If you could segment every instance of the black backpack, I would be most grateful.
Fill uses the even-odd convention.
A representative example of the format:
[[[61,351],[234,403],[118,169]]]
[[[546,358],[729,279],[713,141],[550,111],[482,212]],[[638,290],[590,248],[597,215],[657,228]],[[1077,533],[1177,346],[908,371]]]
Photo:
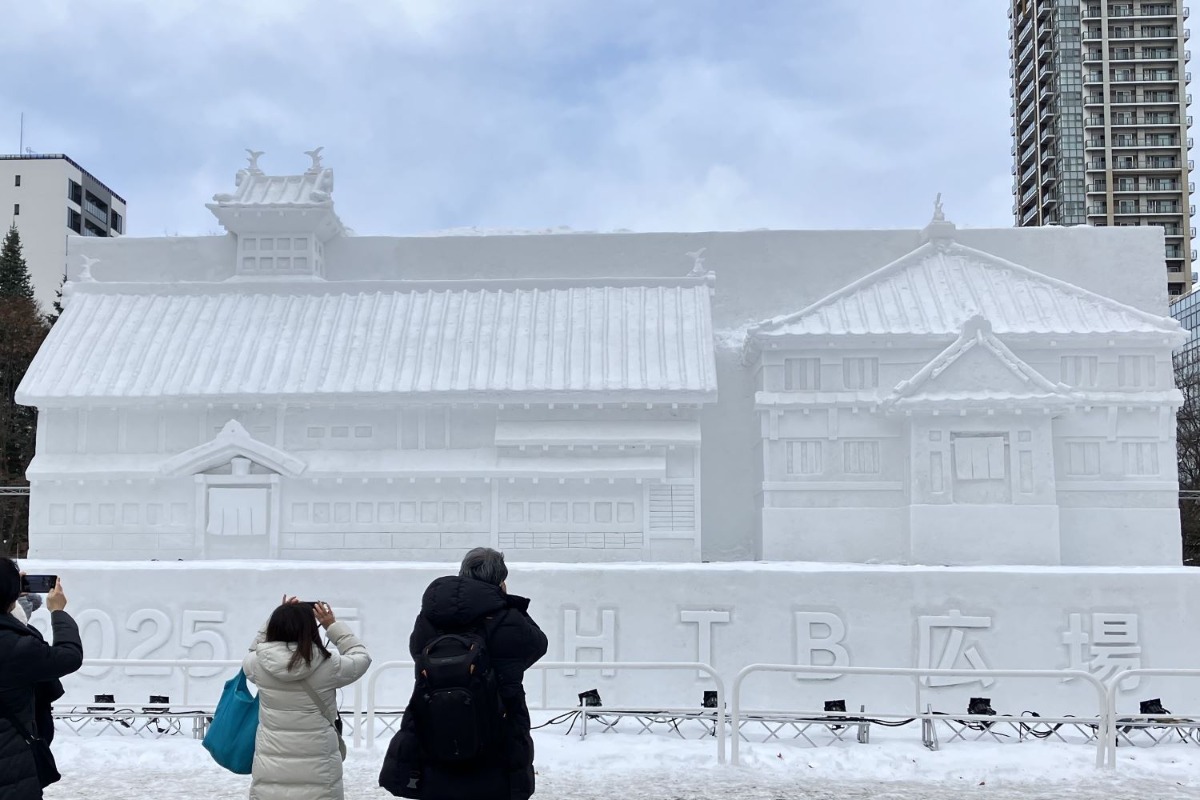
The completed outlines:
[[[427,644],[416,660],[417,680],[414,697],[419,736],[424,754],[432,760],[447,763],[471,762],[497,754],[501,738],[504,713],[497,686],[497,679],[489,661],[486,637],[480,632],[442,633]]]

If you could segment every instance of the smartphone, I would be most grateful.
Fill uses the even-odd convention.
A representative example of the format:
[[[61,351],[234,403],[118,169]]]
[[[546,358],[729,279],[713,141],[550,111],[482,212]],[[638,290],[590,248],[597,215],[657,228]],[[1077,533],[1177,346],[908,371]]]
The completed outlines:
[[[53,589],[57,582],[57,576],[53,575],[27,575],[22,577],[22,584],[21,589],[22,593],[33,594],[44,594],[49,593]]]

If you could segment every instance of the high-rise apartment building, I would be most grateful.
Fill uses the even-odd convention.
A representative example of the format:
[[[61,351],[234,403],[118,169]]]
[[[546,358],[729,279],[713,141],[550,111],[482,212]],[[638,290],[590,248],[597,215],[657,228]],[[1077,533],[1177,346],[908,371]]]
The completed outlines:
[[[23,254],[28,265],[37,298],[45,311],[49,311],[65,272],[68,236],[117,236],[125,233],[126,205],[124,200],[72,159],[62,154],[27,154],[23,155],[0,155],[0,222],[6,231],[10,221],[15,223],[21,235]]]
[[[1009,9],[1013,128],[1014,215],[1017,226],[1057,225],[1135,226],[1156,225],[1165,229],[1167,286],[1170,296],[1186,294],[1192,287],[1193,238],[1189,149],[1188,82],[1188,9],[1177,2],[1158,0],[1012,0]]]

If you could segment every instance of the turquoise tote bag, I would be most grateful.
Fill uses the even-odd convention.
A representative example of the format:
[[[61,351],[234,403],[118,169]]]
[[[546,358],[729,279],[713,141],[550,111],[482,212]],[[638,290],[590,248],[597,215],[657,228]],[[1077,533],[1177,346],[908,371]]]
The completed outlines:
[[[256,734],[259,721],[259,698],[249,692],[245,674],[240,669],[235,677],[226,682],[212,721],[203,740],[203,746],[220,766],[236,774],[250,774],[252,770]]]

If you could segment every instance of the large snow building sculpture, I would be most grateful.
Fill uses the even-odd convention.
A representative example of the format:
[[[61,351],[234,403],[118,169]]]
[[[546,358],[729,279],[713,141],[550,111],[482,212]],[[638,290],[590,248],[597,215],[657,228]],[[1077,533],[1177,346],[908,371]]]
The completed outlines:
[[[75,558],[455,559],[471,545],[497,545],[517,559],[584,561],[792,559],[886,563],[1128,565],[1179,564],[1173,412],[1179,403],[1169,353],[1186,335],[1168,316],[1161,286],[1161,232],[1144,229],[956,229],[940,213],[925,230],[372,237],[349,235],[332,206],[333,175],[316,149],[302,175],[267,176],[253,150],[232,191],[208,205],[229,233],[221,236],[73,240],[64,311],[18,390],[17,401],[39,407],[38,452],[31,466],[31,556]],[[722,270],[720,291],[706,265]]]
[[[333,173],[314,156],[314,167],[299,177],[266,176],[254,165],[238,173],[236,195],[217,195],[210,207],[237,240],[234,274],[222,282],[72,284],[65,312],[21,386],[21,401],[41,407],[39,454],[29,473],[34,486],[33,555],[104,558],[452,558],[474,545],[497,545],[518,557],[570,560],[698,560],[699,408],[717,397],[709,277],[636,280],[338,281],[323,268],[324,244],[345,232],[329,199]]]
[[[919,248],[795,314],[771,319],[750,330],[748,354],[759,374],[756,406],[760,413],[764,479],[761,518],[764,558],[948,564],[1171,564],[1179,561],[1174,412],[1182,400],[1173,380],[1171,349],[1185,338],[1175,323],[955,242],[953,224],[934,218]]]

